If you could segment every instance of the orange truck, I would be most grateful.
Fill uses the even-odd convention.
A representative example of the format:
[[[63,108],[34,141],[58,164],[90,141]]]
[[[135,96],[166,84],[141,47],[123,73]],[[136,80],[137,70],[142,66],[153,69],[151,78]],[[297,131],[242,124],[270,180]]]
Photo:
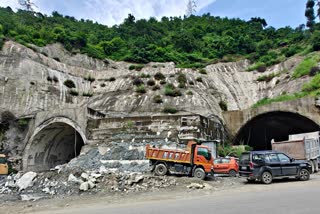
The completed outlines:
[[[192,176],[203,180],[208,175],[214,175],[213,166],[213,158],[211,152],[208,147],[194,141],[189,141],[185,150],[179,149],[168,149],[156,148],[152,147],[148,144],[146,147],[146,157],[150,162],[151,167],[152,165],[152,170],[156,175],[161,176],[166,175],[168,172],[178,174],[183,174]]]
[[[8,173],[8,164],[6,158],[7,157],[3,154],[0,154],[0,175],[7,175]]]

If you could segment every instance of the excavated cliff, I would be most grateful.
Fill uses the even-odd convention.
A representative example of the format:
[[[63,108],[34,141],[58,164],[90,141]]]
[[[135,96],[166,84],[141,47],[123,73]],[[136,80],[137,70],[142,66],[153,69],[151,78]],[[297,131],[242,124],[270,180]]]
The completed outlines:
[[[221,116],[222,111],[218,103],[223,101],[227,104],[228,110],[236,110],[248,108],[261,99],[265,97],[271,98],[279,95],[284,92],[289,93],[300,91],[303,83],[307,81],[309,77],[295,80],[290,80],[290,74],[302,59],[298,57],[293,57],[284,62],[269,68],[263,74],[256,71],[246,72],[250,62],[246,60],[210,65],[205,68],[207,74],[201,74],[197,69],[185,69],[175,68],[174,63],[150,63],[146,65],[139,71],[129,69],[131,63],[98,60],[79,53],[72,54],[68,52],[59,44],[53,44],[46,47],[25,46],[8,40],[0,53],[0,111],[10,110],[15,116],[31,115],[36,112],[58,108],[70,108],[80,106],[87,106],[91,109],[112,116],[159,114],[165,106],[172,106],[181,111],[192,112],[206,116],[212,114]],[[158,71],[165,75],[165,83],[172,83],[178,88],[179,83],[177,77],[179,73],[185,73],[187,80],[186,87],[180,89],[182,95],[176,97],[164,96],[164,87],[158,80],[155,84],[160,86],[160,90],[154,90],[146,84]],[[138,77],[145,83],[146,93],[142,94],[136,92],[132,81]],[[257,82],[258,76],[271,74],[271,72],[280,74],[268,82]],[[163,103],[159,104],[153,102],[154,95],[161,95]],[[71,89],[64,85],[65,81],[72,81],[76,87]]]

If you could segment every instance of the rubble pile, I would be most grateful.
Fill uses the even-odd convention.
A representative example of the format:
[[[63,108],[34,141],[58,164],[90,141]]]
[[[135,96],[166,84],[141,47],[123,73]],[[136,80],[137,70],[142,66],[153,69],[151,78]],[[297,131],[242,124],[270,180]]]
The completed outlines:
[[[59,170],[41,173],[29,172],[22,174],[20,173],[8,176],[0,182],[0,194],[14,195],[23,200],[37,200],[42,198],[63,197],[76,194],[80,194],[84,192],[131,192],[143,191],[145,190],[165,188],[177,185],[177,181],[175,177],[168,177],[166,176],[162,177],[154,176],[149,173],[133,172],[122,172],[117,169],[108,169],[101,165],[100,170],[80,172],[76,170],[72,173],[69,171]]]

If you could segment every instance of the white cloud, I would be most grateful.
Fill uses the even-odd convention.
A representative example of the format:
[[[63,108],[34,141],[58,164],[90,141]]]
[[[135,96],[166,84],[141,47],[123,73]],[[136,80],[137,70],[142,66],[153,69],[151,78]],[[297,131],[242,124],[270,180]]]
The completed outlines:
[[[73,16],[77,18],[89,19],[108,25],[120,24],[128,15],[130,13],[134,15],[137,19],[154,17],[159,18],[166,16],[168,17],[173,16],[183,16],[186,10],[187,0],[32,0],[39,7],[35,10],[45,13],[50,13],[54,10],[57,10],[61,14]],[[19,8],[18,0],[0,0],[0,6],[9,6],[13,9]],[[197,0],[197,9],[198,11],[217,0]]]

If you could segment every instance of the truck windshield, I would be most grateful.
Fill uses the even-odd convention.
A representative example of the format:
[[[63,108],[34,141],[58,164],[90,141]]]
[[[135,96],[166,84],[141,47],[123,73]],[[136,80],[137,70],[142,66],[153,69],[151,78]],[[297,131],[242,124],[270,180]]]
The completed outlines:
[[[5,164],[6,162],[6,158],[2,157],[0,157],[0,164]]]
[[[209,157],[209,152],[207,148],[203,148],[199,147],[197,153],[197,155],[200,155],[206,157],[206,158]]]

